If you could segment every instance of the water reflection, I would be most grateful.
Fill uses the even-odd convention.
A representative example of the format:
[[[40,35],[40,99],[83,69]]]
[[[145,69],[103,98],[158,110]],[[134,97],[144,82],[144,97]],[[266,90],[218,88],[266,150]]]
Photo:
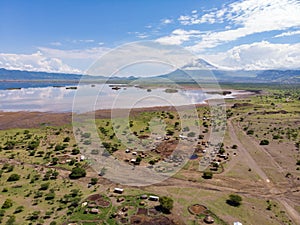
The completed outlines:
[[[96,109],[127,108],[132,108],[158,106],[175,106],[191,104],[203,103],[205,99],[222,97],[221,95],[204,93],[200,90],[178,90],[178,92],[170,93],[165,92],[165,89],[159,88],[150,90],[133,87],[122,87],[118,90],[113,90],[108,84],[96,85],[81,85],[76,89],[66,89],[66,87],[51,87],[25,88],[14,90],[0,90],[0,110],[5,111],[31,111],[54,112],[67,112],[72,111],[74,97],[76,97],[76,104],[74,108],[76,112],[84,112]]]

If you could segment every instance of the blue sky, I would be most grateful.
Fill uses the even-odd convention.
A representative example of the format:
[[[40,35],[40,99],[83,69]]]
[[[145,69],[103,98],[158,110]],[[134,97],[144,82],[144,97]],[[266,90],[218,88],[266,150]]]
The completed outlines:
[[[300,0],[245,0],[241,1],[213,0],[147,0],[112,0],[90,1],[76,0],[42,1],[0,0],[0,68],[56,72],[67,72],[82,73],[98,58],[103,54],[120,45],[141,40],[152,40],[165,45],[177,45],[182,46],[202,58],[223,69],[300,69]]]

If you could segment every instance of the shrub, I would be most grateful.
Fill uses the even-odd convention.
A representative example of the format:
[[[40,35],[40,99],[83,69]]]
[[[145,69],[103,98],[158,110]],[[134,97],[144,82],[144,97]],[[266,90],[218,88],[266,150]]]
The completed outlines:
[[[22,212],[24,210],[24,206],[19,206],[15,209],[14,214],[16,214]]]
[[[269,141],[265,139],[263,140],[261,140],[260,145],[268,145],[269,143]]]
[[[161,196],[159,200],[160,204],[160,207],[162,211],[162,212],[166,213],[170,213],[171,209],[172,211],[173,205],[173,201],[174,203],[173,199],[169,198],[171,197],[164,196],[162,198]]]
[[[253,135],[254,133],[254,131],[252,130],[248,130],[247,133],[247,135]]]
[[[91,178],[91,182],[89,182],[93,185],[97,184],[98,179],[96,178]]]
[[[214,174],[210,171],[206,171],[204,172],[202,177],[205,179],[212,179],[213,175]]]
[[[226,203],[232,206],[236,207],[240,206],[242,201],[242,197],[238,195],[234,194],[230,194],[232,195],[229,195],[229,199],[226,200]]]
[[[41,184],[40,189],[41,190],[47,190],[49,187],[50,183],[48,182],[46,183]]]
[[[166,133],[167,135],[172,136],[174,133],[174,131],[173,131],[169,129],[168,129]]]
[[[6,225],[15,225],[15,216],[14,215],[10,215],[8,220],[6,221]]]
[[[72,148],[72,153],[70,154],[75,155],[76,155],[80,153],[80,150],[78,148],[74,148],[73,150]]]
[[[79,167],[76,167],[72,168],[71,174],[69,176],[70,179],[77,179],[83,177],[87,176],[86,175],[86,172],[84,168]]]
[[[13,201],[10,199],[6,199],[1,208],[3,209],[7,209],[13,206]]]
[[[64,142],[69,142],[70,141],[70,137],[65,137],[63,141]]]
[[[11,182],[14,181],[18,181],[20,179],[20,175],[16,174],[12,174],[8,177],[7,181]]]
[[[51,200],[55,198],[55,193],[53,192],[49,192],[47,195],[46,193],[45,200]]]
[[[34,150],[39,146],[40,142],[41,141],[36,140],[29,142],[29,143],[27,147],[28,150]]]

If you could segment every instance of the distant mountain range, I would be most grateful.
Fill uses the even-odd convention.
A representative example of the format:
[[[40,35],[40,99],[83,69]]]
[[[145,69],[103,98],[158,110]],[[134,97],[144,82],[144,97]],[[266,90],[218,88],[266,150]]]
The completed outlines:
[[[115,76],[110,78],[103,76],[95,76],[72,74],[57,73],[37,72],[13,70],[8,70],[0,67],[0,81],[41,81],[39,82],[48,81],[64,81],[79,82],[83,75],[86,82],[91,81],[102,82],[106,81],[114,83],[115,82],[126,82],[133,81],[138,79],[146,82],[161,82],[170,80],[176,82],[210,82],[216,80],[220,82],[248,82],[253,83],[257,82],[262,83],[267,83],[271,82],[276,83],[300,83],[300,70],[251,70],[253,71],[239,70],[234,71],[228,70],[221,70],[202,59],[199,59],[189,64],[188,64],[181,68],[169,73],[153,77],[139,79],[140,78],[132,76],[130,77],[121,77]]]

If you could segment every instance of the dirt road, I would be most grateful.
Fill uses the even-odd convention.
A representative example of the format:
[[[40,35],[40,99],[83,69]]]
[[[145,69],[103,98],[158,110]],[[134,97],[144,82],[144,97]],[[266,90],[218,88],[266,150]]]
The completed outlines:
[[[254,146],[263,152],[265,150],[261,148],[263,147],[257,146],[257,143],[253,143],[253,141],[243,133],[244,132],[234,125],[232,121],[235,118],[230,118],[228,121],[228,126],[229,134],[233,142],[237,144],[239,147],[240,152],[245,158],[250,168],[256,172],[266,183],[266,186],[269,187],[270,193],[271,193],[271,197],[277,201],[285,207],[287,213],[292,220],[295,224],[300,224],[300,216],[298,212],[288,203],[286,198],[283,196],[279,197],[277,194],[281,192],[277,189],[275,182],[274,184],[271,179],[269,179],[265,172],[262,169],[256,162],[245,147],[241,141],[238,137],[237,132],[240,132],[241,135],[243,135],[243,139],[252,142],[253,146]],[[274,163],[274,160],[270,154],[266,154],[269,158],[270,161],[265,163],[269,163],[272,162],[272,164],[276,166],[274,168],[278,169],[278,173],[282,173],[282,168],[276,163]]]

